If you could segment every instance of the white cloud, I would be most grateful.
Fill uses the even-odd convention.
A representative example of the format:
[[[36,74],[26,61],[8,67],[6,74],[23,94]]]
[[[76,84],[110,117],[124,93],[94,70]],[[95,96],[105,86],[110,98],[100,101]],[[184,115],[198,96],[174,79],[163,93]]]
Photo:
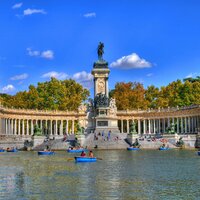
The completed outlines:
[[[2,88],[2,92],[5,93],[9,93],[15,90],[15,87],[12,85],[10,84]]]
[[[53,77],[59,79],[65,79],[69,76],[65,73],[63,72],[58,73],[60,72],[51,71],[51,72],[46,73],[42,75],[42,78],[49,78]]]
[[[24,73],[24,74],[14,76],[9,79],[13,80],[23,80],[27,78],[28,78],[28,74]]]
[[[186,78],[192,78],[198,76],[198,73],[194,72],[196,73],[191,73],[186,76]]]
[[[150,73],[145,76],[149,77],[153,76],[153,73]]]
[[[96,17],[96,13],[94,12],[90,12],[92,13],[87,13],[83,15],[83,16],[87,18]]]
[[[152,66],[152,64],[144,59],[139,57],[136,53],[132,53],[132,54],[127,56],[123,56],[123,57],[114,62],[112,62],[110,66],[114,68],[128,69],[139,68],[148,68]]]
[[[85,87],[87,88],[91,88],[93,85],[93,77],[91,73],[88,73],[84,71],[76,73],[72,76],[72,78],[81,84]]]
[[[32,50],[31,48],[27,48],[27,52],[29,56],[37,57],[41,57],[47,59],[53,59],[54,57],[54,52],[51,50],[46,50],[41,52],[37,50]]]
[[[54,57],[54,52],[51,50],[45,50],[47,51],[43,51],[41,54],[41,57],[48,59],[53,59]]]
[[[23,11],[24,16],[28,15],[37,14],[46,14],[46,12],[42,9],[31,9],[29,8]]]
[[[12,6],[12,9],[16,9],[20,8],[23,4],[21,1],[20,3],[18,3]]]
[[[30,56],[36,56],[36,57],[40,56],[40,51],[33,51],[31,48],[27,48],[28,54]]]

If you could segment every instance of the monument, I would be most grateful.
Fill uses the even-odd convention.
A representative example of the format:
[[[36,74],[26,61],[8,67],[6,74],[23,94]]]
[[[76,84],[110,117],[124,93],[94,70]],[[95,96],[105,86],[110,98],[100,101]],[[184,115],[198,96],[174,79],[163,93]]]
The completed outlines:
[[[104,43],[100,42],[97,49],[98,56],[98,60],[94,63],[93,67],[92,72],[91,72],[94,77],[94,101],[90,101],[90,119],[88,124],[91,128],[90,129],[94,131],[99,132],[104,131],[119,132],[116,113],[117,113],[117,108],[115,103],[115,99],[113,99],[109,98],[109,94],[108,81],[110,70],[108,67],[108,63],[103,59],[104,49]]]

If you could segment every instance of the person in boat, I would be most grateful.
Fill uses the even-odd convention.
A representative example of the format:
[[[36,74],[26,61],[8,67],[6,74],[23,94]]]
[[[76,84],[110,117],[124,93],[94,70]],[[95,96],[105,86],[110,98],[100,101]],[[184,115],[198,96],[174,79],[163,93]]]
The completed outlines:
[[[83,150],[80,156],[83,157],[87,156],[86,155],[86,154]]]
[[[165,143],[163,143],[161,147],[161,148],[165,148]]]
[[[91,149],[89,152],[89,157],[93,158],[94,156],[94,155]]]
[[[137,137],[135,141],[131,146],[132,147],[139,147],[139,145],[140,147]]]

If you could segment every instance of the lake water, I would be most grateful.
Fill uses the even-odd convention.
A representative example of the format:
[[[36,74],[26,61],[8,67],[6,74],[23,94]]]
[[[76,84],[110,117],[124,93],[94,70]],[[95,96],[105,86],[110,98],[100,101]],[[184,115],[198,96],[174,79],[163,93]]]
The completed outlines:
[[[67,160],[78,154],[72,154],[62,151],[56,152],[55,156],[38,156],[36,152],[0,153],[0,199],[7,200],[17,199],[24,200],[28,199],[35,200],[41,199],[44,200],[49,200],[53,199],[60,200],[64,199],[111,200],[123,199],[128,200],[136,199],[141,200],[150,199],[154,200],[158,199],[165,200],[186,199],[184,200],[200,199],[200,156],[198,156],[196,151],[176,150],[163,151],[153,150],[128,151],[124,150],[111,150],[107,151],[93,151],[97,157],[102,158],[95,163],[77,163]]]

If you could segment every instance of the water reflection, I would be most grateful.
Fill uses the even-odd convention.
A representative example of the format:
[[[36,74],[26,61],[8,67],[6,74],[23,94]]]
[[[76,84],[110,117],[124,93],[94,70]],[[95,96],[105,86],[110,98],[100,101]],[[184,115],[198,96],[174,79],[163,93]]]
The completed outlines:
[[[114,199],[166,199],[197,199],[200,195],[200,182],[199,178],[200,172],[200,157],[193,151],[179,151],[175,150],[166,152],[156,151],[147,151],[129,152],[125,150],[119,150],[115,151],[96,151],[95,154],[104,160],[99,160],[95,163],[77,163],[66,160],[73,155],[63,152],[57,152],[55,156],[48,156],[42,157],[38,156],[36,152],[21,152],[12,156],[7,154],[1,155],[0,169],[0,199],[61,199],[103,199],[107,200]]]

